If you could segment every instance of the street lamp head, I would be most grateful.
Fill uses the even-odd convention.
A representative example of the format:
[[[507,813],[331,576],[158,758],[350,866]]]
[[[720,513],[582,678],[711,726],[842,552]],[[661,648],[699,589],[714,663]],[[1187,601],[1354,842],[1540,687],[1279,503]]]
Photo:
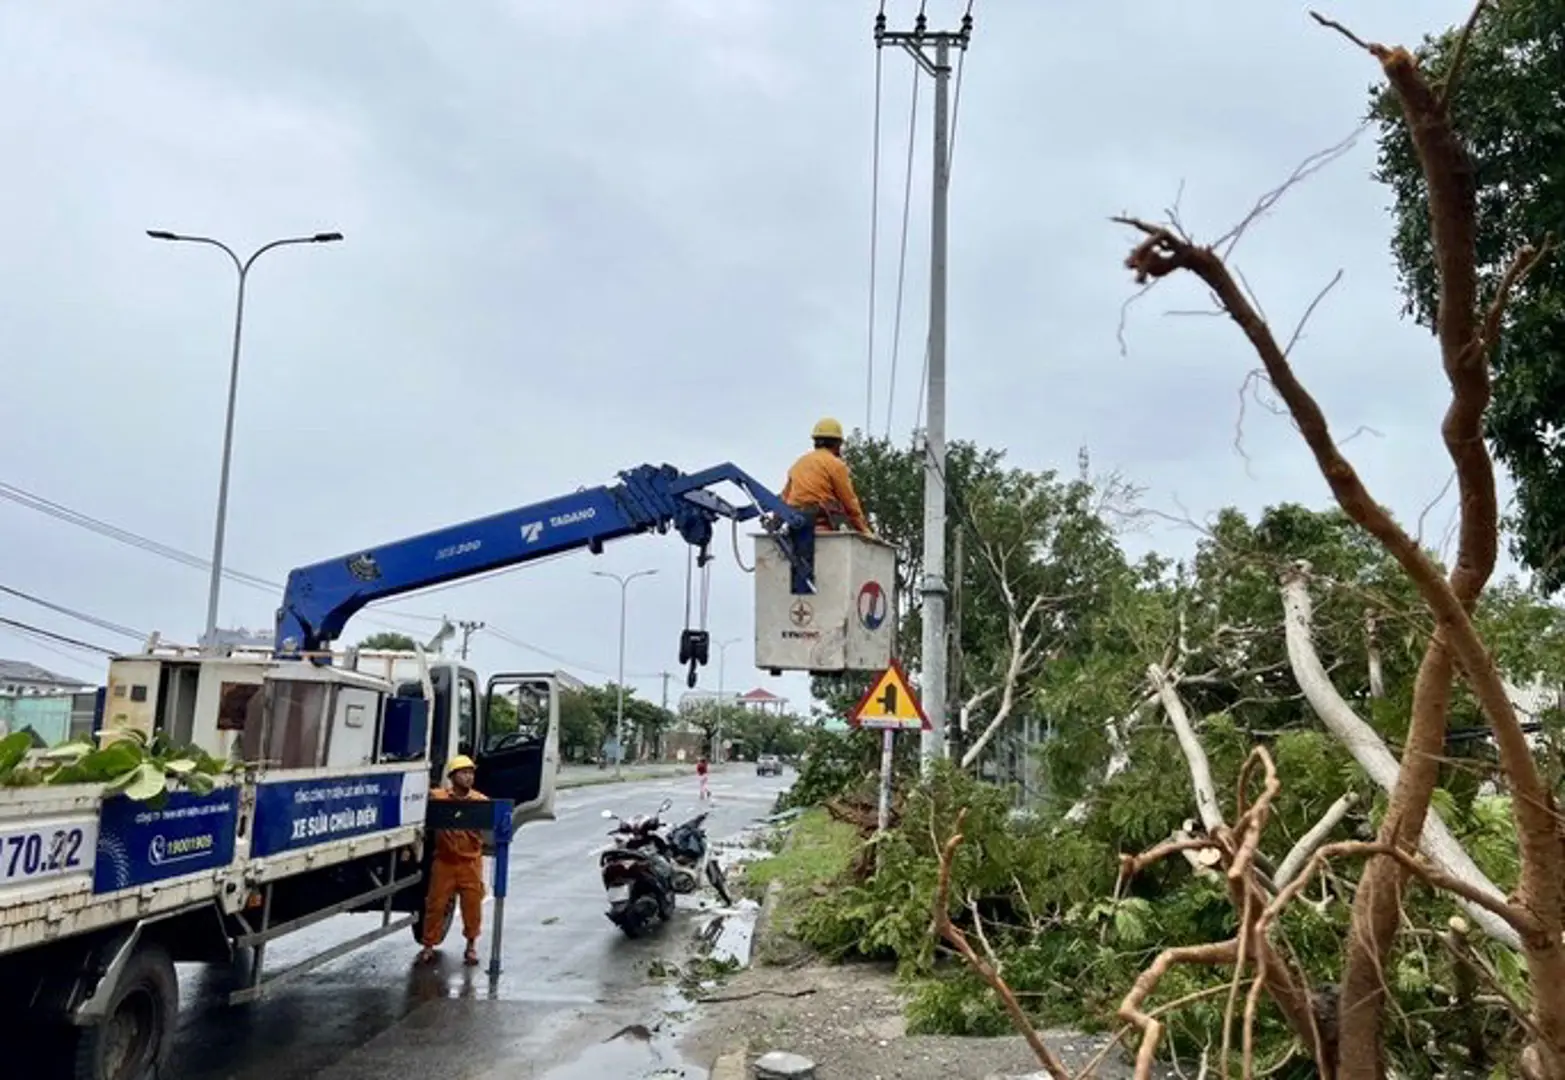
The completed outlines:
[[[340,241],[344,239],[343,234],[339,232],[323,232],[315,234],[311,239],[314,243],[326,243]]]
[[[145,231],[149,237],[160,240],[171,241],[180,239],[175,233],[165,230],[152,230],[150,229]]]

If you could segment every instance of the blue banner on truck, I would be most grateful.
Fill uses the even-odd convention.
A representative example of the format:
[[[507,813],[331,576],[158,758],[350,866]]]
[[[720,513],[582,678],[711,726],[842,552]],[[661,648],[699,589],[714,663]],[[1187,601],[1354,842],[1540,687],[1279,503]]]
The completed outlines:
[[[121,795],[106,800],[101,809],[94,867],[94,893],[105,893],[226,866],[234,859],[238,799],[235,787],[224,787],[204,795],[181,791],[168,793],[158,805],[136,801]]]
[[[390,772],[319,779],[263,783],[257,788],[251,854],[265,856],[423,822],[428,795],[428,773],[421,767],[405,772]]]

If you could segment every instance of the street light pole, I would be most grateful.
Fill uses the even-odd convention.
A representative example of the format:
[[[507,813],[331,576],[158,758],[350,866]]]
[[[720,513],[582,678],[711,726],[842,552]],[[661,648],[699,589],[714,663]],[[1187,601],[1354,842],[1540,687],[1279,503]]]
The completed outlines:
[[[624,742],[624,676],[626,637],[627,589],[630,582],[639,577],[657,574],[656,568],[638,571],[625,576],[605,571],[593,571],[594,575],[611,579],[619,582],[621,593],[618,658],[616,734],[615,777],[621,779]]]
[[[715,764],[723,761],[722,731],[725,683],[726,649],[730,645],[736,643],[742,639],[732,638],[718,643],[719,655],[719,678],[717,699],[718,703],[718,721],[714,749]]]
[[[164,241],[199,243],[219,248],[232,260],[238,274],[237,296],[225,427],[206,623],[203,645],[205,651],[216,651],[216,632],[225,532],[232,443],[235,413],[246,282],[249,269],[263,253],[277,247],[296,244],[337,242],[344,238],[340,232],[322,232],[307,236],[278,239],[263,245],[243,260],[227,245],[212,238],[179,234],[164,230],[147,230],[148,237]]]

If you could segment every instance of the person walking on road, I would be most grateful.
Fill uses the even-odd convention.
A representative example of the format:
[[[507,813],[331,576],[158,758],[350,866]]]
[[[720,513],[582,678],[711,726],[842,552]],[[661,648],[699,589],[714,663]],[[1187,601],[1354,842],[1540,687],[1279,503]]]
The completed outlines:
[[[465,940],[464,964],[476,965],[479,961],[476,945],[481,929],[482,903],[485,893],[482,875],[483,841],[481,832],[469,830],[442,830],[435,833],[435,848],[423,921],[423,947],[419,959],[423,964],[432,961],[444,935],[446,913],[454,898],[459,901]],[[450,761],[446,772],[451,788],[438,787],[431,792],[431,800],[450,799],[488,801],[487,797],[474,788],[476,765],[470,757],[459,754]]]
[[[839,420],[824,418],[814,426],[811,434],[814,448],[797,459],[790,468],[781,495],[782,501],[816,519],[816,530],[832,532],[845,525],[862,534],[871,535],[871,530],[854,487],[848,467],[842,458],[843,430]]]
[[[704,801],[709,801],[711,796],[708,782],[709,768],[707,760],[704,755],[697,760],[696,769],[699,780],[699,800]]]

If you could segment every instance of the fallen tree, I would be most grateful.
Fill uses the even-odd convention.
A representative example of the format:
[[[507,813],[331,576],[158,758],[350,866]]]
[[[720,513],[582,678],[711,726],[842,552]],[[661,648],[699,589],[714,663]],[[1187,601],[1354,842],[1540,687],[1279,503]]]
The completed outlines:
[[[1374,500],[1335,440],[1322,409],[1295,375],[1282,345],[1237,281],[1219,249],[1240,235],[1249,219],[1216,245],[1197,245],[1177,224],[1155,225],[1130,217],[1117,219],[1144,235],[1125,262],[1142,286],[1183,271],[1197,277],[1246,335],[1342,509],[1399,563],[1430,611],[1436,624],[1416,680],[1408,736],[1385,818],[1356,892],[1353,919],[1344,940],[1345,960],[1332,1040],[1325,1039],[1312,1011],[1301,1012],[1293,984],[1275,977],[1276,954],[1264,934],[1266,905],[1258,921],[1248,888],[1250,831],[1238,841],[1229,870],[1244,931],[1228,947],[1195,948],[1163,962],[1236,963],[1236,980],[1249,955],[1258,978],[1311,1053],[1322,1076],[1347,1080],[1382,1077],[1387,1069],[1381,1040],[1386,989],[1383,972],[1395,937],[1408,875],[1413,872],[1493,911],[1518,931],[1529,974],[1529,1042],[1520,1064],[1527,1077],[1565,1078],[1565,851],[1552,792],[1544,785],[1493,656],[1473,626],[1472,611],[1493,570],[1498,544],[1498,514],[1493,467],[1483,440],[1482,417],[1490,395],[1489,361],[1511,289],[1543,256],[1548,240],[1522,246],[1489,301],[1480,307],[1474,246],[1476,215],[1471,164],[1451,124],[1448,103],[1460,73],[1457,62],[1437,90],[1407,49],[1366,43],[1330,19],[1315,14],[1316,21],[1342,33],[1378,60],[1407,118],[1428,188],[1430,218],[1440,282],[1437,337],[1452,398],[1441,431],[1456,470],[1460,509],[1458,553],[1449,579],[1403,528]],[[1483,891],[1419,866],[1408,852],[1421,837],[1434,791],[1457,668],[1464,676],[1492,732],[1515,813],[1521,875],[1514,900],[1495,904]],[[1468,32],[1485,7],[1481,1],[1468,24]]]

